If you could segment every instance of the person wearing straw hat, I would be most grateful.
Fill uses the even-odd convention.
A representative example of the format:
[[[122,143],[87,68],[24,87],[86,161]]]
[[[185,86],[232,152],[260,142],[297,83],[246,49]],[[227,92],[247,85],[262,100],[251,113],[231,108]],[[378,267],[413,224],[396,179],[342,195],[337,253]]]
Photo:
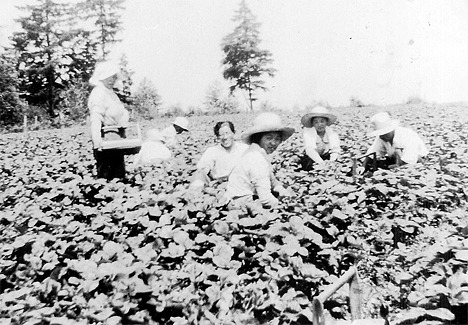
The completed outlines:
[[[168,146],[172,146],[171,147],[175,146],[177,142],[177,137],[176,139],[177,134],[181,134],[183,132],[188,132],[189,119],[180,116],[175,118],[174,122],[169,126],[162,130],[161,134],[163,143]]]
[[[248,145],[234,140],[235,132],[234,124],[230,121],[217,122],[214,128],[214,132],[219,144],[215,146],[210,147],[204,152],[197,165],[197,170],[195,173],[194,178],[190,186],[191,189],[200,189],[211,181],[215,180],[219,182],[223,182],[227,180],[229,175],[230,174],[242,155],[248,147]]]
[[[367,135],[376,139],[366,152],[366,157],[363,163],[365,171],[370,170],[370,166],[374,164],[374,162],[370,155],[375,153],[377,161],[376,163],[378,168],[391,169],[406,164],[415,164],[428,154],[428,149],[419,135],[414,131],[408,128],[400,126],[398,120],[392,118],[388,112],[380,112],[369,118],[374,130]]]
[[[118,65],[108,61],[97,63],[93,74],[89,81],[94,87],[88,99],[88,106],[90,113],[90,119],[91,135],[93,146],[93,153],[96,161],[97,173],[97,178],[105,178],[109,180],[115,178],[125,178],[125,166],[124,155],[116,151],[108,152],[102,150],[102,127],[115,126],[124,127],[128,125],[129,118],[129,114],[113,89],[120,85],[121,75],[120,69]]]
[[[273,208],[279,205],[278,198],[273,194],[277,194],[280,197],[290,196],[289,191],[284,188],[274,176],[269,155],[273,153],[281,143],[290,137],[295,132],[294,128],[284,126],[278,114],[266,112],[259,115],[255,118],[253,125],[242,134],[241,139],[250,146],[244,153],[230,175],[227,184],[225,198],[235,206],[244,205],[257,197],[264,208]]]
[[[300,160],[300,164],[303,170],[309,171],[313,169],[314,164],[323,164],[325,160],[334,161],[338,158],[340,151],[340,140],[338,135],[330,126],[335,123],[337,119],[336,115],[332,114],[326,107],[320,106],[316,106],[308,113],[301,118],[301,123],[304,127],[303,132],[303,136],[305,151],[304,155]]]
[[[171,158],[171,151],[167,147],[162,141],[162,136],[160,131],[156,129],[151,129],[147,131],[145,143],[144,141],[139,152],[134,159],[133,166],[135,167],[139,165],[151,165],[158,164],[162,162]]]

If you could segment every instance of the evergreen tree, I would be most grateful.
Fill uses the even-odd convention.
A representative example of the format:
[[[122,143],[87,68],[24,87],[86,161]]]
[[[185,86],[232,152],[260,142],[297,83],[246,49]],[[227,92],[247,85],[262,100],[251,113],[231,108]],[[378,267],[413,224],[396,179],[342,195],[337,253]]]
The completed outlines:
[[[1,54],[0,59],[0,121],[1,125],[12,125],[21,122],[22,116],[26,106],[24,102],[20,99],[18,91],[19,80],[15,71],[15,66],[11,59]]]
[[[135,93],[134,100],[134,105],[135,109],[139,116],[145,119],[152,119],[156,117],[159,109],[161,105],[161,98],[158,93],[153,83],[149,79],[144,78],[140,83]]]
[[[21,24],[21,31],[13,33],[11,40],[17,56],[19,77],[21,81],[20,86],[25,98],[30,105],[46,106],[50,116],[55,116],[60,91],[67,87],[72,80],[79,78],[87,78],[95,62],[93,58],[95,54],[92,46],[86,41],[89,34],[84,30],[76,27],[76,21],[75,12],[71,4],[59,3],[52,0],[38,0],[36,4],[18,8],[29,14],[16,20]]]
[[[207,91],[204,104],[206,111],[213,113],[230,113],[237,110],[237,103],[232,96],[227,97],[227,98],[223,96],[223,89],[219,81],[216,81],[210,85]]]
[[[122,40],[116,38],[117,34],[122,30],[121,12],[123,9],[123,4],[125,0],[85,0],[78,5],[82,13],[82,16],[85,21],[91,21],[95,28],[93,28],[90,36],[100,49],[99,60],[106,60],[111,48],[112,44]]]
[[[222,62],[225,67],[223,75],[226,80],[232,80],[236,83],[230,87],[231,93],[238,88],[247,91],[250,105],[250,110],[253,110],[253,102],[257,99],[253,96],[257,89],[266,90],[262,78],[265,74],[273,78],[275,71],[276,70],[268,66],[273,62],[272,55],[269,51],[259,49],[260,38],[258,29],[260,24],[256,22],[256,18],[247,6],[245,0],[242,0],[239,8],[236,12],[233,21],[240,23],[232,33],[223,38],[222,47],[225,56]]]
[[[122,87],[121,89],[117,89],[115,90],[120,99],[125,103],[130,104],[132,103],[131,91],[131,87],[133,84],[132,77],[134,73],[128,66],[128,62],[127,58],[125,54],[123,54],[120,58],[119,64],[122,76]]]

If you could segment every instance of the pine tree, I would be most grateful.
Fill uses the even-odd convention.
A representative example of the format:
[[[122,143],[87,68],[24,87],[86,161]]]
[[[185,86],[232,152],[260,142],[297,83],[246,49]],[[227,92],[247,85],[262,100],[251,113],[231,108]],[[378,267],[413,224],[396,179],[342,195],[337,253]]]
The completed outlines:
[[[91,21],[94,27],[90,36],[100,49],[99,60],[106,60],[111,49],[111,45],[122,40],[116,37],[118,33],[122,30],[122,22],[120,13],[123,9],[123,4],[125,0],[85,0],[78,5],[83,13],[82,18],[86,21]]]
[[[121,100],[125,103],[130,104],[132,103],[131,91],[131,87],[133,83],[132,77],[134,73],[128,66],[128,60],[125,54],[123,54],[120,58],[119,64],[122,76],[122,89],[118,89],[116,90],[117,94]]]
[[[24,102],[20,99],[18,91],[19,81],[16,74],[14,62],[9,58],[2,54],[0,57],[0,123],[2,126],[15,124],[21,122],[23,112],[26,106]]]
[[[66,88],[73,79],[88,77],[91,70],[94,65],[94,54],[92,48],[86,40],[89,35],[82,29],[76,27],[76,21],[72,4],[59,3],[52,0],[37,0],[38,4],[18,7],[28,15],[17,19],[23,30],[13,33],[11,40],[17,57],[20,86],[23,96],[30,105],[46,106],[50,116],[55,116],[60,91]]]
[[[161,98],[158,93],[153,83],[149,79],[144,78],[139,84],[134,97],[134,106],[139,116],[145,119],[152,119],[157,116],[158,111],[161,105]]]
[[[231,93],[238,88],[247,91],[250,105],[250,110],[253,110],[253,102],[257,99],[253,96],[257,89],[266,90],[265,83],[262,78],[265,74],[273,78],[276,69],[268,66],[273,62],[272,55],[269,51],[259,49],[260,38],[258,29],[260,24],[256,22],[256,18],[247,6],[245,0],[242,0],[239,8],[236,12],[233,21],[240,23],[232,33],[223,38],[222,47],[225,56],[222,63],[225,67],[223,75],[226,80],[232,80],[236,82],[230,87]]]

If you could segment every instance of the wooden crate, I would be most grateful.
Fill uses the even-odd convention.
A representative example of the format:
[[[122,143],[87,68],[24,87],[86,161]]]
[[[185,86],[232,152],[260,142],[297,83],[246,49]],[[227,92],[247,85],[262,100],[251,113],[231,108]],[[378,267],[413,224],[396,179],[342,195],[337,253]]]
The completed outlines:
[[[101,131],[102,143],[102,150],[113,150],[120,151],[124,154],[134,154],[138,153],[141,148],[142,143],[141,130],[139,124],[133,124],[126,127],[122,127],[114,126],[103,127]]]

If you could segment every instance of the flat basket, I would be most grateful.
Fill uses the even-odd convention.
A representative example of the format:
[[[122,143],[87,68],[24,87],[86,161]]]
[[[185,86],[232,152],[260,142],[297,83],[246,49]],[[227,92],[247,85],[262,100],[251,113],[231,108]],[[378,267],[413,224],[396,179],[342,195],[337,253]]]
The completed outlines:
[[[132,124],[125,127],[119,126],[109,126],[101,128],[102,145],[102,149],[108,151],[118,151],[125,155],[129,155],[138,153],[140,151],[142,143],[141,130],[139,124]]]

